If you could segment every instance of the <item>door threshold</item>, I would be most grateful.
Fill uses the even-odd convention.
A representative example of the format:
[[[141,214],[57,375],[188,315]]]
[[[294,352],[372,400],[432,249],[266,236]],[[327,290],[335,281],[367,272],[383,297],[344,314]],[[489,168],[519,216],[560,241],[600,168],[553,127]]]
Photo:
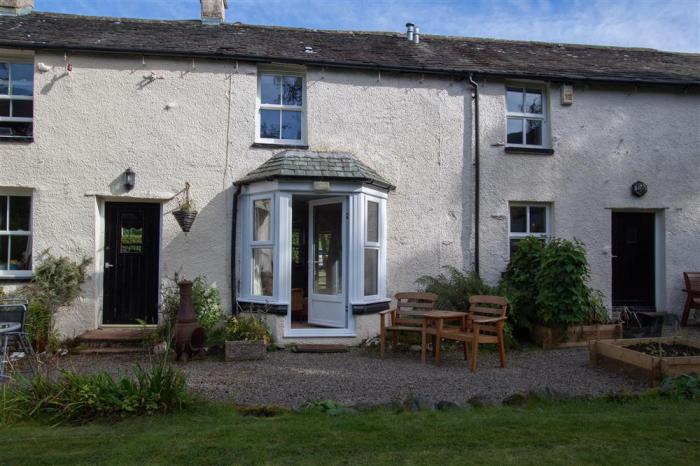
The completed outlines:
[[[345,337],[351,338],[356,337],[356,333],[347,329],[322,329],[324,330],[316,329],[285,329],[283,337],[288,338],[322,338]]]
[[[100,324],[98,328],[125,328],[129,329],[140,328],[154,329],[159,326],[156,324]]]

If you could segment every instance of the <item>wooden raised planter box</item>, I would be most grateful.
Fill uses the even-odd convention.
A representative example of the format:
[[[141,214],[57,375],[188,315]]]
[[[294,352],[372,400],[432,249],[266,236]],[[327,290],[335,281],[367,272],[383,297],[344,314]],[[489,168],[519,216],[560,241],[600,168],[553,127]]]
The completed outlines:
[[[265,358],[266,349],[265,342],[261,340],[259,341],[225,341],[225,361],[236,361],[257,360]]]
[[[533,341],[544,349],[579,347],[586,347],[591,340],[622,338],[622,323],[614,324],[601,324],[570,326],[563,336],[560,327],[551,327],[540,325],[536,325],[533,331],[532,336]]]
[[[636,345],[650,343],[679,344],[700,350],[700,341],[677,337],[666,337],[664,338],[643,338],[591,341],[589,347],[590,359],[593,364],[602,365],[608,368],[647,380],[652,385],[658,385],[664,378],[677,376],[683,374],[700,373],[700,356],[682,356],[678,357],[664,356],[653,356],[627,347]]]

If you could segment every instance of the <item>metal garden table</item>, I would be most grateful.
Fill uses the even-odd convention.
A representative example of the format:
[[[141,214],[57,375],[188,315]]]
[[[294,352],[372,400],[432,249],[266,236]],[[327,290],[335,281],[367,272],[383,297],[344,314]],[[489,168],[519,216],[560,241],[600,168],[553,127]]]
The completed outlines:
[[[5,368],[9,361],[9,358],[7,352],[8,341],[11,334],[20,330],[22,326],[22,324],[18,322],[0,322],[0,338],[2,338],[2,360],[0,360],[0,379],[8,377],[5,374]]]

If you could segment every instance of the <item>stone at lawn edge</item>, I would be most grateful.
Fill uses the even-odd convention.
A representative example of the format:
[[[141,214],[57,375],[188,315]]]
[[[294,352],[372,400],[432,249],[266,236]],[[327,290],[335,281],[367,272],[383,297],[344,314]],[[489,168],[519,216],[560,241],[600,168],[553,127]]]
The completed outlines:
[[[520,393],[516,393],[503,398],[502,404],[506,406],[522,406],[526,404],[529,400],[529,396],[525,394]]]
[[[456,403],[448,401],[442,400],[436,404],[436,406],[437,410],[444,411],[455,410],[460,409],[460,405]]]

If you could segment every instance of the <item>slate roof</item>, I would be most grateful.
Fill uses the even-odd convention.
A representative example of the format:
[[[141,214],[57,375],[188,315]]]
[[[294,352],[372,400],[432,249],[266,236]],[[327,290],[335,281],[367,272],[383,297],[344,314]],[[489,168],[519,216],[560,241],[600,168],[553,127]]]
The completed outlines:
[[[482,75],[524,77],[548,79],[700,86],[700,54],[675,53],[644,49],[498,40],[426,35],[421,35],[421,44],[409,43],[401,33],[330,31],[224,23],[220,25],[204,25],[198,20],[176,21],[144,20],[82,16],[35,12],[22,16],[0,16],[0,46],[51,49],[214,57],[266,62],[286,62],[312,65],[458,74],[471,72]]]
[[[235,182],[236,185],[246,185],[257,181],[277,179],[305,179],[347,181],[356,181],[371,184],[391,191],[396,187],[383,177],[349,153],[333,152],[317,152],[302,150],[286,150],[276,154],[254,170],[241,179]]]

